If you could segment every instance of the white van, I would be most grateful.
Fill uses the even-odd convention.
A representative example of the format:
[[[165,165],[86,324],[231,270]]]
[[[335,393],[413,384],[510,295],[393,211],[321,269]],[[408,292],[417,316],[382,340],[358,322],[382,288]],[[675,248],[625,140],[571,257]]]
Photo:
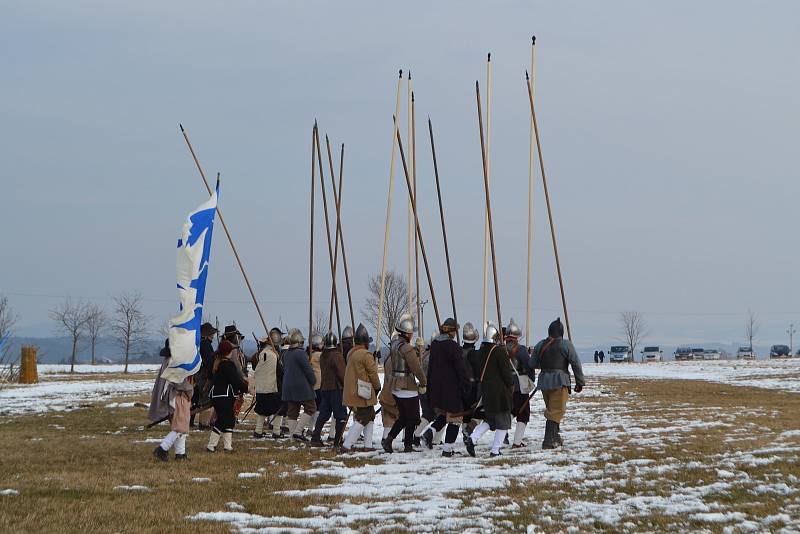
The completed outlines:
[[[658,362],[663,361],[663,354],[659,346],[645,346],[641,353],[644,362]]]
[[[611,346],[609,353],[609,358],[610,362],[614,362],[618,363],[623,362],[633,362],[633,356],[630,347],[626,346]]]

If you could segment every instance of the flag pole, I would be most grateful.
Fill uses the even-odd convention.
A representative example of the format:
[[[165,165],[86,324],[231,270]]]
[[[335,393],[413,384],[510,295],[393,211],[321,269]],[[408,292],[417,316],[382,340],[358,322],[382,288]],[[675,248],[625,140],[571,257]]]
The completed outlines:
[[[408,193],[412,206],[416,231],[419,240],[420,248],[423,258],[428,283],[437,323],[437,329],[441,324],[437,302],[435,296],[429,265],[418,216],[416,201],[413,192],[411,180],[407,166],[405,155],[403,149],[399,130],[397,133],[397,141],[407,185]]]
[[[458,323],[451,266],[445,221],[444,217],[439,175],[437,162],[432,124],[430,117],[428,117],[428,122],[432,153],[439,209],[444,246],[452,308],[454,320]],[[460,344],[460,336],[457,330],[456,334]]]
[[[498,331],[501,331],[502,325],[501,312],[495,250],[493,232],[491,209],[489,181],[486,151],[484,140],[484,136],[480,94],[478,81],[476,81],[476,90],[477,106],[482,156],[486,203],[486,209],[488,224],[492,262],[494,285],[498,324]]]
[[[328,211],[327,197],[324,179],[323,165],[320,146],[319,129],[315,129],[316,141],[316,145],[318,165],[320,174],[320,184],[322,192],[323,208],[328,249],[329,255],[330,269],[332,281],[332,289],[337,321],[337,329],[341,338],[340,312],[336,287],[335,271],[333,250],[331,238],[330,225]],[[328,329],[330,330],[332,326],[332,317],[329,317],[329,322]]]
[[[530,105],[531,119],[533,123],[538,157],[542,179],[547,209],[555,260],[559,282],[562,303],[568,338],[572,340],[570,325],[567,308],[563,279],[561,270],[551,205],[544,167],[538,125],[535,113],[533,97],[533,91],[530,78],[526,70],[526,83],[528,91]]]
[[[246,273],[234,242],[218,205],[216,210],[220,220],[237,263],[239,267],[265,332],[268,334],[269,330],[266,323],[262,312],[255,295],[252,286]],[[187,133],[183,126],[179,124],[181,131],[206,188],[210,196],[212,191],[191,143]]]
[[[376,326],[376,348],[380,348],[383,311],[384,302],[385,280],[391,217],[392,196],[394,180],[396,149],[395,138],[399,133],[399,126],[397,122],[397,117],[400,107],[400,94],[402,79],[402,70],[400,70],[397,83],[396,98],[396,107],[393,125],[389,181],[387,200],[386,217],[381,274],[380,277],[380,292],[378,296],[378,314]]]
[[[317,124],[316,119],[312,128],[311,161],[310,205],[310,229],[309,252],[309,297],[308,320],[308,335],[310,340],[313,328],[313,293],[314,271],[314,223],[315,219],[314,215],[315,207],[315,183],[316,151],[315,153]]]
[[[528,172],[529,176],[528,199],[527,253],[526,292],[526,320],[525,339],[527,344],[531,344],[531,325],[532,321],[531,304],[532,282],[532,252],[533,230],[533,199],[534,179],[533,170],[534,148],[534,129],[533,122],[531,119],[529,131],[529,151]],[[531,46],[531,67],[532,85],[535,89],[535,36],[533,36]]]

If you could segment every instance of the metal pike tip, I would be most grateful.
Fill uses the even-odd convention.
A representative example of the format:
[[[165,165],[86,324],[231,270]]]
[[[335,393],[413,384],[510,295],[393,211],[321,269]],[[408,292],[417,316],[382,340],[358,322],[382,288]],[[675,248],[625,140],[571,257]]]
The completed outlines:
[[[535,45],[536,41],[536,36],[534,36],[536,35],[532,36],[532,45]]]
[[[490,62],[491,60],[491,53],[490,51],[487,55],[487,61]]]
[[[399,76],[401,79],[403,75],[403,71],[401,68],[399,71]]]
[[[525,72],[526,76],[526,80],[529,80],[529,73],[527,69],[526,70]]]
[[[179,124],[180,129],[183,133],[185,131],[184,128],[180,122]]]

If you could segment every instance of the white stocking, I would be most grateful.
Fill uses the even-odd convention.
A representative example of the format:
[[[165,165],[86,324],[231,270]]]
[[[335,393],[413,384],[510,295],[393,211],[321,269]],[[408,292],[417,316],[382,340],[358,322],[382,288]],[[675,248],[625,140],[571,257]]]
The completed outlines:
[[[179,435],[176,431],[170,431],[163,439],[160,446],[163,450],[168,451],[170,450],[177,439],[178,439]]]
[[[477,443],[484,434],[488,431],[490,427],[488,423],[484,421],[479,424],[473,431],[471,435],[471,439],[473,443]]]
[[[360,435],[362,430],[364,429],[364,426],[357,422],[353,422],[353,423],[348,431],[345,439],[343,445],[343,446],[346,449],[350,450]]]
[[[513,445],[520,445],[524,437],[527,423],[517,422],[514,435],[513,441]]]
[[[504,440],[508,430],[496,430],[495,432],[493,445],[492,446],[491,452],[495,454],[499,453],[500,448]]]
[[[364,446],[372,449],[373,445],[374,421],[370,421],[364,429]]]
[[[181,455],[186,453],[186,446],[187,434],[182,433],[178,435],[174,445],[175,447],[175,454],[181,454]]]

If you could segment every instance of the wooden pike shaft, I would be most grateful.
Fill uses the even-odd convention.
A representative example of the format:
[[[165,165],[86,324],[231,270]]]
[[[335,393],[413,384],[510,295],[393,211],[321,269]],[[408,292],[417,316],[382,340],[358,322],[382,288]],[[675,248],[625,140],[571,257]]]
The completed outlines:
[[[313,330],[313,293],[314,271],[314,223],[315,219],[314,215],[315,207],[315,181],[316,177],[315,173],[316,163],[316,132],[317,126],[316,121],[312,130],[311,158],[310,209],[310,230],[309,253],[309,298],[308,321],[308,335],[309,341]]]
[[[413,278],[413,266],[412,243],[415,243],[415,238],[416,234],[413,225],[413,212],[411,204],[411,199],[409,199],[407,209],[407,253],[406,257],[407,263],[407,310],[410,315],[413,309],[413,290],[414,286],[412,282]],[[413,145],[413,103],[412,74],[409,69],[407,84],[407,125],[408,145],[411,150]],[[413,156],[411,162],[411,174],[414,175],[413,163]],[[416,188],[414,192],[416,196]],[[419,322],[419,314],[417,318]]]
[[[534,131],[533,122],[531,119],[529,131],[529,154],[528,169],[529,173],[528,204],[527,245],[526,297],[526,323],[525,336],[526,344],[531,344],[531,330],[532,316],[531,305],[532,283],[532,254],[533,232],[533,195],[534,183],[533,170],[534,148]],[[532,37],[531,54],[531,74],[533,77],[533,83],[535,88],[535,36]]]
[[[395,138],[399,133],[398,117],[400,105],[400,93],[402,81],[402,70],[400,70],[397,83],[396,98],[396,107],[393,124],[391,156],[390,165],[389,183],[387,197],[387,202],[383,254],[380,281],[380,293],[378,297],[379,301],[375,343],[379,348],[382,335],[382,323],[384,300],[386,267],[388,252],[388,246],[390,231],[392,196],[394,180],[396,150]]]
[[[572,340],[569,318],[568,314],[563,280],[558,251],[551,206],[543,160],[538,125],[536,118],[533,99],[533,92],[530,77],[526,71],[526,84],[528,91],[530,105],[531,119],[533,123],[538,157],[542,179],[547,209],[555,260],[560,288],[562,304],[567,331],[568,338]]]
[[[320,175],[320,183],[322,192],[324,216],[326,231],[327,243],[329,255],[330,267],[332,278],[332,288],[335,306],[337,322],[337,328],[341,337],[340,315],[339,310],[338,298],[336,290],[336,285],[334,259],[328,212],[327,196],[325,188],[323,166],[320,145],[319,130],[315,128],[317,157]],[[329,317],[329,330],[331,327],[333,318]]]
[[[498,331],[502,328],[502,323],[498,280],[496,262],[495,246],[494,241],[490,195],[489,180],[487,170],[487,160],[484,140],[483,123],[481,108],[481,104],[479,84],[476,80],[476,89],[477,107],[478,115],[483,167],[486,203],[486,210],[488,222],[489,236],[492,262],[494,285],[498,324]]]
[[[408,192],[412,207],[416,232],[419,242],[425,268],[428,283],[437,323],[437,329],[441,324],[440,316],[433,285],[427,256],[423,238],[419,222],[416,201],[413,194],[411,179],[407,166],[405,155],[403,150],[401,137],[399,131],[397,133],[397,141],[407,185]]]
[[[458,323],[455,299],[449,250],[443,207],[437,159],[435,149],[434,138],[431,119],[428,118],[429,133],[430,137],[436,186],[441,224],[445,253],[450,293],[454,320]],[[460,336],[457,331],[457,337],[460,343]]]
[[[414,232],[414,249],[415,293],[416,309],[419,326],[419,331],[420,335],[424,335],[424,329],[422,323],[422,315],[420,301],[420,285],[419,262],[419,240],[417,234]],[[413,91],[411,94],[411,155],[413,183],[413,194],[415,201],[417,196],[416,149],[415,111],[415,99]]]
[[[487,54],[487,87],[486,120],[486,143],[484,167],[487,181],[491,179],[490,155],[491,111],[492,81],[492,76],[491,53]],[[483,283],[482,320],[485,326],[488,316],[488,272],[489,244],[489,223],[487,214],[484,218],[484,246],[483,269]]]
[[[216,208],[217,213],[237,263],[239,267],[265,332],[268,334],[269,330],[255,295],[251,284],[244,268],[236,247],[219,207]],[[211,195],[212,191],[202,168],[186,132],[182,125],[179,125],[184,138],[209,195]]]
[[[340,244],[342,252],[342,260],[344,268],[351,326],[355,332],[353,309],[349,279],[348,267],[344,242],[343,231],[340,214],[341,210],[341,200],[343,184],[343,174],[344,144],[342,144],[340,158],[339,181],[338,193],[335,179],[330,142],[326,134],[326,145],[330,169],[331,169],[331,181],[336,209],[336,226],[334,250],[334,277],[338,269],[338,260]],[[333,300],[331,300],[331,309],[333,305]],[[332,308],[330,312],[332,315]]]

